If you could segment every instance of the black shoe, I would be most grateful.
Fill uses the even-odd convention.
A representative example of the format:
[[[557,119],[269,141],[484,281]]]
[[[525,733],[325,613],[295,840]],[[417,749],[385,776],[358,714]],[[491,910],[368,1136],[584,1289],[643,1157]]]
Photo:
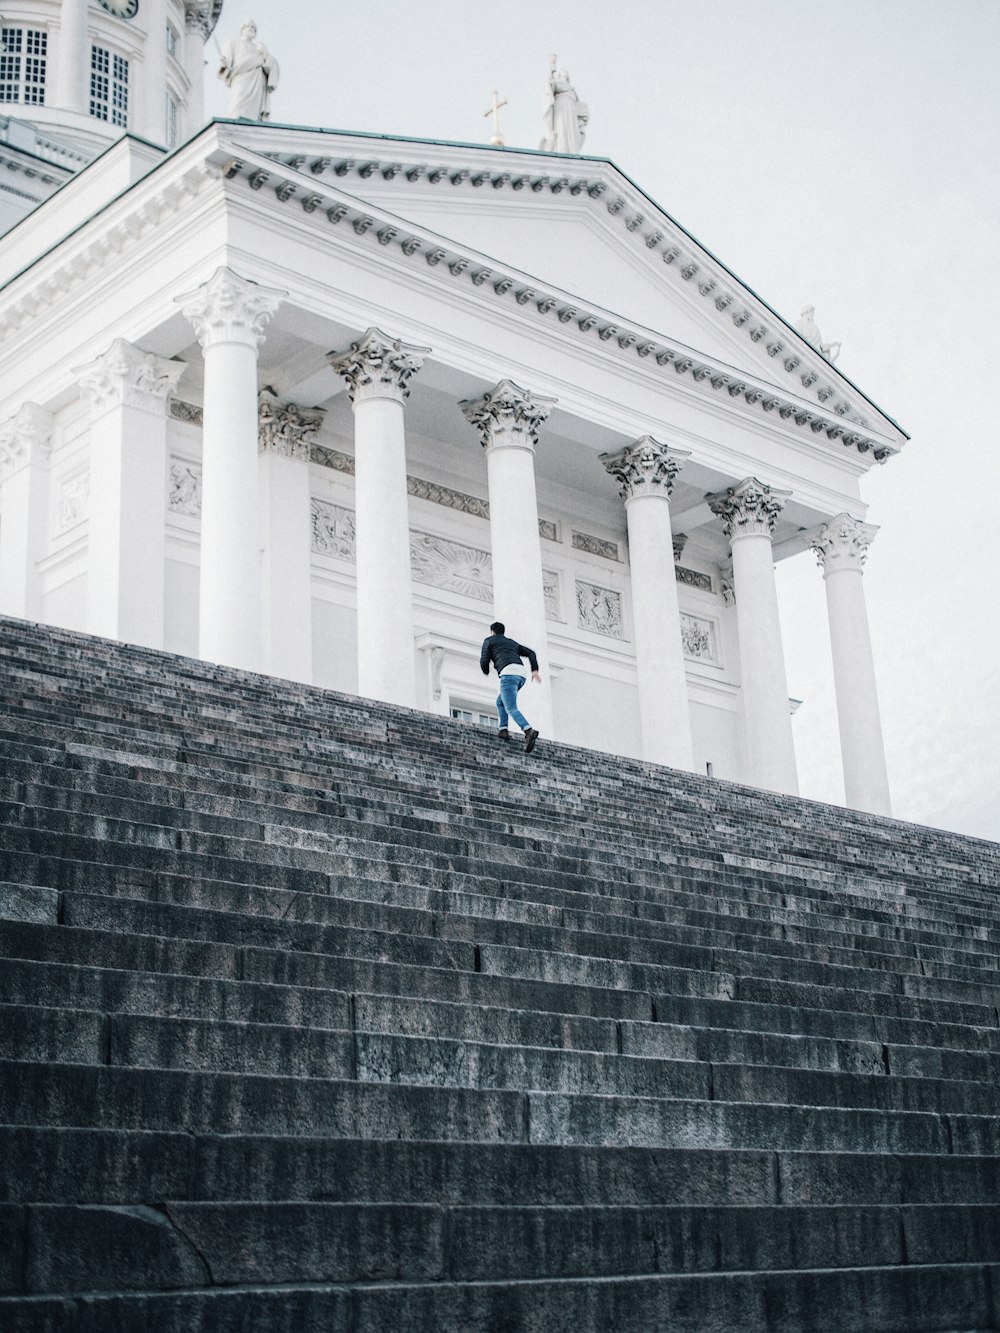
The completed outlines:
[[[507,728],[500,728],[497,733],[498,739],[505,741],[509,739],[509,732]]]
[[[525,733],[525,753],[530,753],[534,748],[539,735],[539,730],[532,728],[528,728]]]

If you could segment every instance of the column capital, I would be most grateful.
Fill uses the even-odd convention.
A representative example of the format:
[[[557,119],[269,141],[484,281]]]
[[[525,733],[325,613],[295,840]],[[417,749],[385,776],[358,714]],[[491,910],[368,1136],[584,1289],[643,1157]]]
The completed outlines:
[[[510,447],[526,448],[533,452],[538,440],[538,429],[547,418],[557,399],[533,394],[523,389],[508,379],[503,379],[479,399],[459,401],[459,406],[469,422],[480,430],[483,448]]]
[[[243,343],[257,349],[262,341],[266,324],[277,310],[283,297],[287,295],[285,291],[267,288],[242,277],[226,267],[220,267],[208,281],[194,291],[175,298],[184,315],[191,323],[203,349],[218,343]]]
[[[19,471],[31,461],[33,455],[46,456],[50,449],[54,423],[52,414],[36,403],[29,402],[22,405],[16,414],[0,425],[0,482]]]
[[[258,395],[258,447],[260,453],[271,453],[288,458],[309,462],[311,449],[325,416],[324,408],[304,409],[295,404],[281,404],[271,388],[263,388]]]
[[[722,519],[726,534],[731,540],[743,536],[771,536],[776,516],[780,512],[791,492],[775,489],[751,476],[746,478],[735,486],[706,497],[707,502],[713,513]]]
[[[185,27],[188,32],[197,32],[206,43],[213,32],[222,8],[222,0],[184,0],[184,9]]]
[[[627,502],[635,497],[660,496],[668,500],[672,494],[675,478],[691,452],[669,447],[650,435],[645,435],[630,445],[614,453],[601,455],[599,460],[608,472],[618,481],[621,497]]]
[[[327,358],[333,370],[347,382],[349,396],[354,405],[372,398],[386,398],[403,403],[409,395],[411,379],[422,366],[424,357],[431,349],[406,343],[400,339],[391,337],[375,327],[371,327],[343,353],[329,352]]]
[[[844,512],[822,525],[809,544],[818,557],[818,564],[824,571],[824,576],[843,570],[862,571],[870,544],[879,530],[877,526],[865,523]]]
[[[164,358],[136,347],[123,339],[114,339],[109,349],[90,362],[73,370],[83,393],[95,410],[121,406],[154,407],[158,405],[163,409],[167,398],[173,391],[187,366],[184,362]]]

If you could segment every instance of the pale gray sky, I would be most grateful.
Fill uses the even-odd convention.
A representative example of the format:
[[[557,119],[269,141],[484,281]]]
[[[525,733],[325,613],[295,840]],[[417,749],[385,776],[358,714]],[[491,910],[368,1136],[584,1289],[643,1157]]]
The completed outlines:
[[[1000,366],[998,228],[1000,217],[1000,2],[989,0],[510,0],[385,0],[364,7],[338,0],[226,0],[217,35],[224,41],[250,16],[283,68],[272,117],[281,122],[466,141],[486,141],[490,127],[483,115],[494,86],[510,101],[502,122],[508,145],[536,147],[541,136],[541,94],[551,53],[557,53],[591,112],[586,151],[609,158],[792,323],[809,302],[825,338],[843,340],[840,368],[913,436],[903,454],[870,474],[864,485],[869,521],[881,525],[865,574],[895,812],[902,818],[1000,840],[1000,610],[995,513],[1000,494],[1000,443],[995,412],[987,409]],[[790,692],[805,701],[794,722],[803,796],[840,802],[842,788],[822,579],[810,554],[778,566]],[[225,116],[227,93],[208,68],[208,111]]]

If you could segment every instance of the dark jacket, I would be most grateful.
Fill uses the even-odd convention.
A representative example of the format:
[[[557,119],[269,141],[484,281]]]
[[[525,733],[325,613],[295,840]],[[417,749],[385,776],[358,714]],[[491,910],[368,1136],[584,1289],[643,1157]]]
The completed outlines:
[[[498,674],[506,666],[520,662],[523,657],[528,658],[532,672],[537,672],[539,668],[536,654],[532,649],[504,635],[493,635],[484,640],[481,651],[480,664],[483,674],[489,674],[489,667],[492,662]]]

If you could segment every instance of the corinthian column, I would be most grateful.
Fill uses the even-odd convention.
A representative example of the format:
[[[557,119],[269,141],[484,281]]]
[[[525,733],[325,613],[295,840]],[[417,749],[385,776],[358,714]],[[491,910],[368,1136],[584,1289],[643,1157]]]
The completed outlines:
[[[409,345],[372,327],[347,352],[329,355],[331,367],[346,380],[355,418],[355,462],[358,658],[358,690],[361,695],[412,708],[416,706],[415,664],[404,419],[404,403],[410,392],[410,382],[430,349]]]
[[[731,544],[742,679],[742,706],[746,747],[747,781],[752,785],[797,795],[798,784],[773,564],[771,537],[775,520],[790,492],[778,491],[751,477],[707,500],[712,510],[722,519]]]
[[[222,267],[201,287],[177,300],[194,327],[204,354],[202,518],[200,562],[199,655],[206,660],[257,670],[261,663],[260,602],[260,539],[258,529],[258,437],[257,352],[267,324],[286,293],[262,287]]]
[[[309,683],[312,678],[310,462],[310,449],[324,417],[323,409],[303,409],[293,404],[280,405],[270,389],[260,391],[258,424],[263,639],[263,669],[271,674]]]
[[[34,403],[25,403],[15,415],[0,427],[0,613],[23,618],[41,618],[41,602],[37,565],[44,552],[46,537],[48,459],[53,429],[53,418],[47,410]]]
[[[198,131],[204,123],[204,84],[205,46],[214,29],[217,13],[210,0],[184,0],[185,27],[182,52],[184,69],[189,81],[184,129],[181,139],[188,137]]]
[[[693,752],[675,573],[669,502],[676,476],[689,453],[668,447],[650,436],[646,436],[615,454],[600,456],[605,468],[619,482],[627,518],[643,759],[687,770],[693,769]]]
[[[495,617],[505,623],[509,634],[537,651],[542,678],[542,689],[532,691],[524,701],[523,710],[534,727],[552,736],[552,716],[541,551],[539,538],[534,463],[539,428],[557,400],[530,394],[509,380],[503,380],[480,399],[462,401],[459,405],[468,420],[479,429],[487,459],[494,608]]]
[[[107,351],[85,366],[74,369],[83,394],[90,403],[90,478],[87,595],[87,629],[93,633],[157,648],[164,646],[165,516],[168,472],[166,403],[186,366],[142,350],[118,338]]]
[[[847,806],[881,815],[891,815],[889,791],[869,629],[862,581],[863,565],[877,528],[843,513],[823,526],[811,544],[824,573]]]

